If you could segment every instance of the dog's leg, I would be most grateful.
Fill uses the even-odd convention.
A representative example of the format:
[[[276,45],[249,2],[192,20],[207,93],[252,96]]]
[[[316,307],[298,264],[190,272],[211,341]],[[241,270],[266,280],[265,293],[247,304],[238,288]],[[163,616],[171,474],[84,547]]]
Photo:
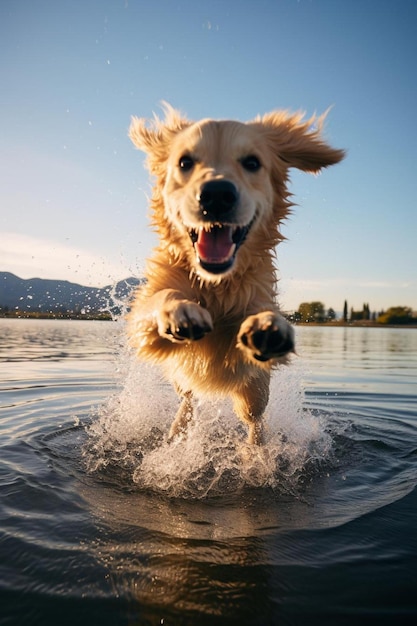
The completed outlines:
[[[181,434],[185,434],[187,430],[189,424],[193,417],[193,408],[192,393],[193,392],[189,391],[182,394],[183,398],[175,417],[170,429],[168,439],[171,440],[177,436]]]
[[[248,425],[248,443],[253,444],[262,445],[264,441],[263,415],[269,399],[269,393],[270,373],[265,370],[260,370],[256,378],[251,379],[248,384],[233,395],[233,403],[234,409],[238,417]]]

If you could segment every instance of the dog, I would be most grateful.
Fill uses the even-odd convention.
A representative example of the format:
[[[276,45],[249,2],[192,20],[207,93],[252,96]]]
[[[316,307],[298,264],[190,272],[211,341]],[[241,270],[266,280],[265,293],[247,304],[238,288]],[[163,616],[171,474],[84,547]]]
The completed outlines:
[[[182,400],[169,432],[169,440],[184,433],[193,417],[193,397],[208,394],[231,397],[235,413],[247,426],[249,444],[261,444],[264,440],[263,415],[268,402],[271,371],[278,365],[287,363],[289,354],[295,350],[293,326],[280,314],[277,302],[275,260],[277,244],[284,239],[278,228],[293,207],[287,187],[290,167],[315,173],[342,160],[345,151],[333,148],[321,137],[325,115],[305,120],[303,114],[284,111],[274,111],[247,123],[236,121],[205,119],[194,123],[165,103],[165,120],[155,117],[150,121],[132,117],[129,135],[135,146],[147,154],[147,164],[154,181],[151,203],[151,219],[160,241],[147,263],[145,274],[146,282],[136,293],[129,313],[128,330],[130,341],[140,357],[160,365]]]

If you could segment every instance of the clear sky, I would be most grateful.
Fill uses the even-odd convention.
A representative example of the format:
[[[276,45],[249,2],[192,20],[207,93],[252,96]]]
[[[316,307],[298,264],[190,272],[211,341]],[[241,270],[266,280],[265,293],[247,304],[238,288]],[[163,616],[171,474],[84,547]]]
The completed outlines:
[[[348,159],[317,177],[293,171],[291,189],[298,205],[283,231],[288,240],[277,248],[282,309],[295,310],[302,301],[319,300],[341,312],[345,298],[349,306],[359,310],[366,301],[374,311],[396,305],[417,307],[417,2],[408,0],[0,0],[1,123],[0,128],[0,271],[10,271],[22,277],[62,278],[98,287],[129,275],[138,275],[156,240],[147,221],[147,199],[151,189],[142,154],[136,151],[126,136],[131,114],[149,118],[165,99],[195,119],[203,117],[247,119],[276,108],[306,111],[308,115],[331,108],[325,131],[333,146],[348,149]]]

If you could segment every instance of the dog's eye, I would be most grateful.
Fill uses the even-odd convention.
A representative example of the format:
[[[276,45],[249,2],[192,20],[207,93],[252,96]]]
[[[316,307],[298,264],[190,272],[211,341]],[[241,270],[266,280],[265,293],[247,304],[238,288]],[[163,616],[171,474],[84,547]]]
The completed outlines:
[[[194,164],[194,160],[191,156],[187,155],[182,155],[184,156],[181,156],[178,162],[179,167],[182,171],[187,172],[191,170],[193,168]]]
[[[245,169],[250,172],[257,172],[261,167],[261,163],[257,156],[253,155],[249,155],[241,159],[241,163],[244,168]]]

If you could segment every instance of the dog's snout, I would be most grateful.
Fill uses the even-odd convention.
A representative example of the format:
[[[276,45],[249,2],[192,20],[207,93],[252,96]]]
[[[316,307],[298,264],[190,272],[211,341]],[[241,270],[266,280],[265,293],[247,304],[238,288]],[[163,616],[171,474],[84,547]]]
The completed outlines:
[[[204,215],[210,217],[219,218],[233,210],[236,206],[238,202],[239,196],[238,192],[234,184],[226,180],[214,180],[208,182],[203,185],[198,199],[199,203]]]

